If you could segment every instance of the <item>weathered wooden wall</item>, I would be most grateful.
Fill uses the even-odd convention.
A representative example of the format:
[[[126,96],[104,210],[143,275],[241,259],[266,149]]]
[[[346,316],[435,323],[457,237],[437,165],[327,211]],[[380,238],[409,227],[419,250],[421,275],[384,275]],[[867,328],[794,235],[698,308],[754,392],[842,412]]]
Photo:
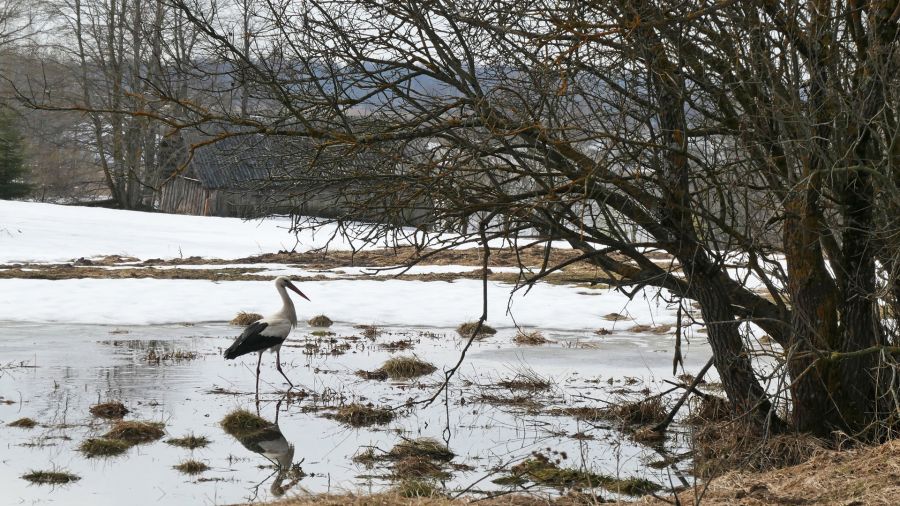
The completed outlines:
[[[162,187],[159,207],[160,211],[176,214],[183,214],[207,216],[215,209],[216,191],[204,189],[198,180],[180,177],[169,181]]]

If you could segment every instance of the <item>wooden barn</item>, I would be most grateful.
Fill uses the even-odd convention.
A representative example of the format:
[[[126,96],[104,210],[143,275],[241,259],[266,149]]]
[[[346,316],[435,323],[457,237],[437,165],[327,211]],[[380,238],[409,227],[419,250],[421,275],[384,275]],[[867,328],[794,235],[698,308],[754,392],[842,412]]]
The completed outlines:
[[[251,217],[278,211],[276,202],[285,200],[278,192],[277,187],[270,183],[276,170],[274,158],[266,155],[271,142],[261,136],[240,136],[227,138],[195,149],[193,155],[189,157],[187,143],[181,136],[167,139],[160,147],[162,185],[158,197],[158,210],[168,213],[229,217]]]
[[[426,198],[416,202],[389,202],[373,193],[365,184],[369,168],[380,165],[382,169],[393,162],[364,153],[333,152],[318,150],[308,141],[264,136],[253,134],[227,137],[194,149],[193,156],[189,156],[188,143],[180,136],[169,137],[161,143],[159,151],[161,185],[157,200],[157,209],[166,213],[249,218],[275,214],[291,214],[380,222],[386,219],[397,225],[420,225],[431,213]],[[203,144],[196,139],[191,139],[194,145]]]

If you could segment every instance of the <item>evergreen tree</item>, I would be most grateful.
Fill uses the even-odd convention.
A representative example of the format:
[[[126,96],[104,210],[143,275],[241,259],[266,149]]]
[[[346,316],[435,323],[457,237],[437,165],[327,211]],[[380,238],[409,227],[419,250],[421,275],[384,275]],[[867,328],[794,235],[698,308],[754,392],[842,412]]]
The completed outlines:
[[[22,138],[17,129],[13,117],[9,112],[0,110],[0,199],[20,198],[28,195],[32,188],[24,181],[28,171],[24,163]]]

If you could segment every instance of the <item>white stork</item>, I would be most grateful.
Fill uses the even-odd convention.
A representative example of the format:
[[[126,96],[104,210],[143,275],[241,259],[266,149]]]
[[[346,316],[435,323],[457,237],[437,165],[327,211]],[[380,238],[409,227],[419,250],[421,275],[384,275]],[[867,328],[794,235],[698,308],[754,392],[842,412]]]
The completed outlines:
[[[274,351],[276,356],[277,369],[288,382],[291,388],[294,386],[282,370],[280,362],[280,350],[281,346],[297,322],[296,312],[292,301],[287,293],[286,288],[291,289],[305,299],[310,300],[292,282],[288,277],[282,276],[275,279],[275,286],[283,302],[281,310],[249,325],[240,336],[224,353],[224,358],[229,360],[253,352],[259,352],[259,357],[256,372],[256,392],[258,397],[261,360],[263,352],[267,350]]]

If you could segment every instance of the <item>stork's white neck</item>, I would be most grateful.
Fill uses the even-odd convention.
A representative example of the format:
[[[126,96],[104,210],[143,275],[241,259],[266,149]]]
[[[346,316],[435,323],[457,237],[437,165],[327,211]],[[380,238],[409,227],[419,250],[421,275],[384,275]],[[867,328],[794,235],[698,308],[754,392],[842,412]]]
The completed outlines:
[[[297,320],[295,308],[293,303],[287,292],[285,287],[281,285],[276,285],[277,290],[283,301],[283,306],[280,312],[280,315],[289,320],[292,326],[297,326]]]

